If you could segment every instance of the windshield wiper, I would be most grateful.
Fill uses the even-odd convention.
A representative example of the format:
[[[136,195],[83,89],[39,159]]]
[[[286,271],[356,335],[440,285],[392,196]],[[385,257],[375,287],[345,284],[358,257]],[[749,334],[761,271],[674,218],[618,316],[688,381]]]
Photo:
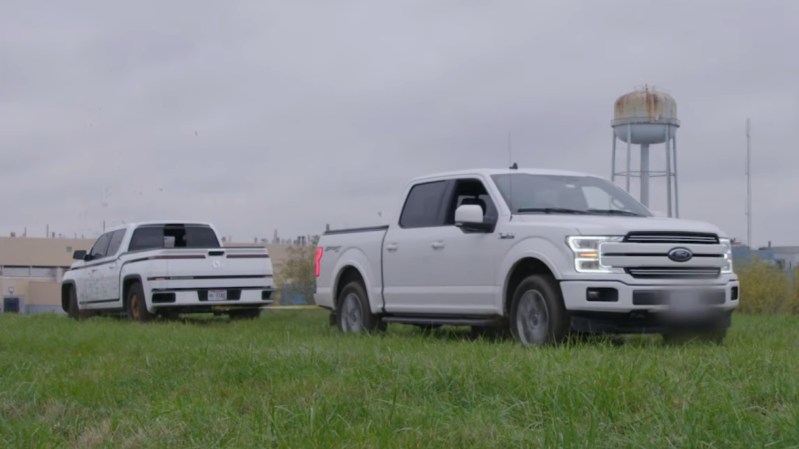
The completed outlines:
[[[586,211],[566,208],[550,207],[546,207],[542,208],[521,208],[517,210],[517,213],[534,213],[557,214],[586,214]]]
[[[615,209],[587,209],[587,213],[599,214],[614,215],[630,216],[641,217],[642,215],[630,211]]]

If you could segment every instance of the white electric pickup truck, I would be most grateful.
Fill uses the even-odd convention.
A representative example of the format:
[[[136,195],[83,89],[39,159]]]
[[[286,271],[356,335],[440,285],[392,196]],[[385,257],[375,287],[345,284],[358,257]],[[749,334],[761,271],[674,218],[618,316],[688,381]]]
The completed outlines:
[[[511,169],[495,170],[483,169],[433,175],[413,180],[407,187],[396,217],[387,226],[327,231],[320,239],[316,253],[316,304],[331,310],[331,322],[347,333],[384,329],[387,323],[404,323],[424,326],[471,325],[476,332],[509,328],[514,338],[524,346],[563,342],[570,334],[615,333],[662,333],[666,339],[693,337],[721,342],[730,323],[730,315],[739,302],[739,282],[733,271],[731,243],[717,227],[703,222],[654,217],[649,210],[613,183],[598,177],[574,172]]]
[[[99,314],[125,314],[133,321],[147,321],[159,315],[172,316],[182,313],[212,312],[229,314],[231,318],[256,318],[262,307],[272,303],[273,283],[272,263],[265,247],[222,247],[213,226],[202,223],[159,222],[131,224],[104,232],[88,251],[75,251],[73,257],[77,260],[65,274],[61,286],[62,308],[70,317],[77,318]]]

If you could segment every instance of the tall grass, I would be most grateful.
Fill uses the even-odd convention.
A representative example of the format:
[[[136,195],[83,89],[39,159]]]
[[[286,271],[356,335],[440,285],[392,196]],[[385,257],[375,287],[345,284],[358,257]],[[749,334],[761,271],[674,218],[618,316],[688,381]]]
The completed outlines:
[[[795,272],[792,277],[780,268],[762,261],[755,261],[745,266],[736,268],[741,283],[741,300],[738,311],[744,313],[760,314],[765,313],[769,314],[778,313],[799,313],[799,278]]]
[[[666,346],[656,337],[639,337],[529,350],[506,341],[492,342],[470,339],[465,331],[447,329],[425,334],[411,327],[391,325],[387,334],[361,337],[341,335],[328,326],[324,312],[274,312],[249,322],[208,319],[140,325],[111,319],[92,319],[80,323],[58,316],[0,316],[0,447],[148,448],[185,447],[375,448],[652,447],[732,448],[793,447],[799,444],[799,365],[796,361],[799,337],[799,316],[736,316],[725,345]]]

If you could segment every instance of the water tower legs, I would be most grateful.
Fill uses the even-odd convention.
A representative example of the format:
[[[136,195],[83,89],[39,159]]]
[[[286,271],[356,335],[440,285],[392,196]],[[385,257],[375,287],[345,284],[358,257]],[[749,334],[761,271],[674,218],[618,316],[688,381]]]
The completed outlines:
[[[649,144],[641,144],[641,159],[640,164],[641,168],[640,179],[640,200],[643,205],[649,208]]]
[[[672,200],[672,166],[671,162],[672,154],[670,143],[671,137],[668,127],[666,130],[665,151],[666,149],[666,167],[667,189],[667,207],[668,217],[673,217]]]

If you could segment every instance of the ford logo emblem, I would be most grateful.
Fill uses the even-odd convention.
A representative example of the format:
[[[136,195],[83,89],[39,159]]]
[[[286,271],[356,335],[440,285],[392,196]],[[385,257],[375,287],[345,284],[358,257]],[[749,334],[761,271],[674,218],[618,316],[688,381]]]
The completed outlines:
[[[678,262],[685,262],[691,260],[693,257],[693,253],[689,249],[685,248],[672,248],[668,253],[668,258],[673,261]]]

